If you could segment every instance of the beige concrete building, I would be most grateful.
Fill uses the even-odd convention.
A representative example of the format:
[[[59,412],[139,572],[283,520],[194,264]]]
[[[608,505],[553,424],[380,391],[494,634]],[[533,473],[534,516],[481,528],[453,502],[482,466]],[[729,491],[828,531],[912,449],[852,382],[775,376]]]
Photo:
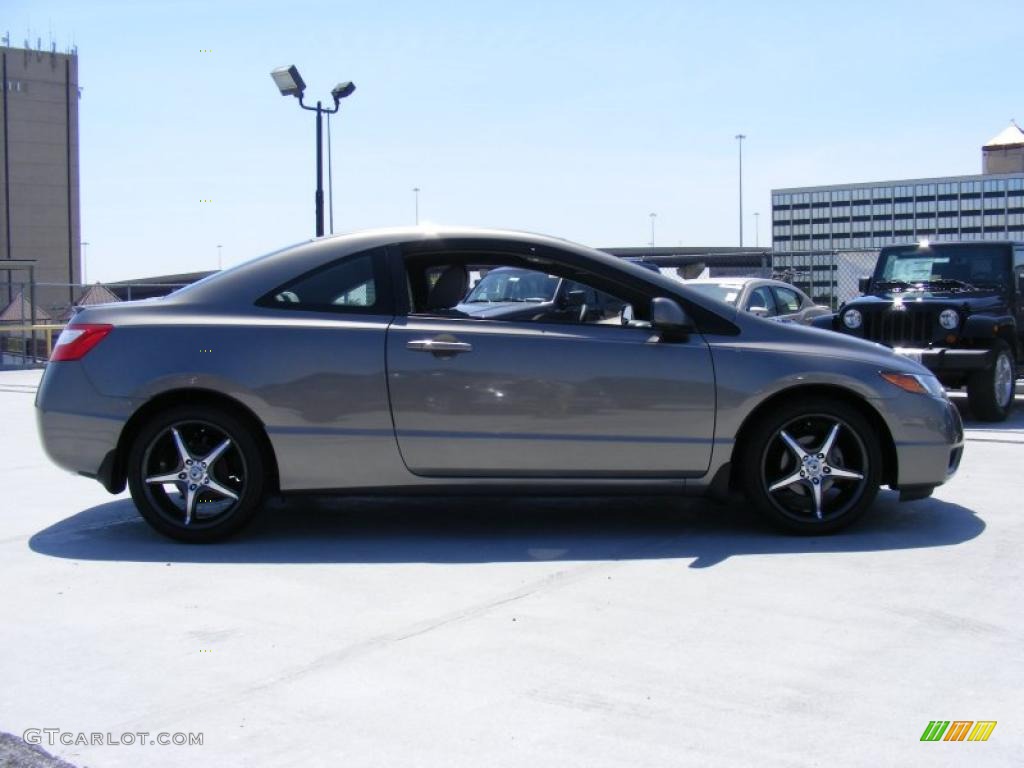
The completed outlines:
[[[20,292],[20,283],[29,279],[27,273],[3,270],[3,260],[34,260],[36,283],[77,283],[80,278],[80,230],[78,115],[78,54],[0,47],[3,87],[0,96],[0,311]],[[75,296],[68,287],[40,286],[37,290],[36,306],[47,311],[69,304]]]
[[[1024,173],[1024,131],[1013,120],[1009,126],[983,146],[983,174]]]

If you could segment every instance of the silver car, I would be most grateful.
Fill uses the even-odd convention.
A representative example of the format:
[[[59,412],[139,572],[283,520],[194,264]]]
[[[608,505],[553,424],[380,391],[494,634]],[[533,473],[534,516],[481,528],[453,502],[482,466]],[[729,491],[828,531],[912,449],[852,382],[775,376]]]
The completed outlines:
[[[810,324],[814,318],[833,314],[829,307],[818,305],[801,290],[790,284],[774,279],[747,277],[724,277],[720,278],[704,278],[687,281],[687,285],[701,293],[762,317],[782,322],[793,322],[801,324]]]
[[[907,499],[924,497],[956,471],[962,451],[962,422],[937,381],[926,369],[878,345],[816,329],[772,323],[708,298],[675,280],[592,249],[545,236],[474,229],[426,230],[415,227],[324,238],[275,252],[204,279],[165,298],[85,308],[62,333],[35,399],[39,428],[48,455],[61,467],[98,480],[112,493],[128,487],[142,516],[161,533],[190,543],[224,538],[249,520],[267,495],[305,492],[412,494],[440,493],[745,494],[771,521],[793,532],[815,534],[838,530],[862,514],[885,484]],[[456,308],[467,292],[470,270],[516,267],[570,279],[622,301],[620,321],[588,320],[585,313],[513,320],[472,317]]]

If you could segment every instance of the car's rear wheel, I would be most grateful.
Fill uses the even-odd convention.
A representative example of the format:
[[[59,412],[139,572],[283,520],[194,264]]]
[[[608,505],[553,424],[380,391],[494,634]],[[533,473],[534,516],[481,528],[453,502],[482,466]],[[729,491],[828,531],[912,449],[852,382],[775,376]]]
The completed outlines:
[[[771,410],[757,421],[745,436],[737,467],[743,487],[748,497],[771,522],[785,530],[802,534],[823,534],[838,530],[857,520],[872,503],[877,494],[882,474],[882,453],[878,438],[868,422],[857,409],[843,402],[824,398],[810,397]]]
[[[1016,376],[1016,366],[1012,351],[1004,341],[998,339],[993,347],[994,357],[993,365],[989,368],[972,373],[967,382],[968,401],[971,412],[980,420],[992,422],[1004,421],[1009,415],[1014,401]]]
[[[132,497],[142,517],[160,533],[180,541],[199,543],[220,540],[238,531],[258,509],[263,499],[264,467],[261,451],[251,428],[232,414],[207,406],[179,406],[163,412],[144,425],[133,441],[128,458],[128,480]]]

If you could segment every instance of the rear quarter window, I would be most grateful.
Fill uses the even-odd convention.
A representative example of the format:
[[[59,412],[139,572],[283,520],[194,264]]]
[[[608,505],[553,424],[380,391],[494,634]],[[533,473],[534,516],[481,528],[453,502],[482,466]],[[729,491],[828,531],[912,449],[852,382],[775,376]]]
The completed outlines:
[[[347,313],[387,314],[392,312],[392,305],[384,279],[383,249],[378,249],[350,255],[301,275],[277,287],[260,298],[256,304],[265,307],[279,309]]]

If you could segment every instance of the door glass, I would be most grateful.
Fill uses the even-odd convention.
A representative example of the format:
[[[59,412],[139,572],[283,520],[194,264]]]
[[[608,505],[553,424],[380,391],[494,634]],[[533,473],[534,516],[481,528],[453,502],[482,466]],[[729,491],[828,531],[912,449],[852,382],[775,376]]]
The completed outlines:
[[[325,267],[299,277],[273,290],[259,302],[263,306],[285,309],[369,312],[380,309],[374,252],[365,252],[344,258]]]
[[[757,311],[765,316],[771,317],[777,314],[774,301],[768,288],[763,286],[753,291],[747,305],[747,311]]]
[[[794,290],[778,287],[773,290],[780,314],[791,314],[800,311],[801,300]]]

